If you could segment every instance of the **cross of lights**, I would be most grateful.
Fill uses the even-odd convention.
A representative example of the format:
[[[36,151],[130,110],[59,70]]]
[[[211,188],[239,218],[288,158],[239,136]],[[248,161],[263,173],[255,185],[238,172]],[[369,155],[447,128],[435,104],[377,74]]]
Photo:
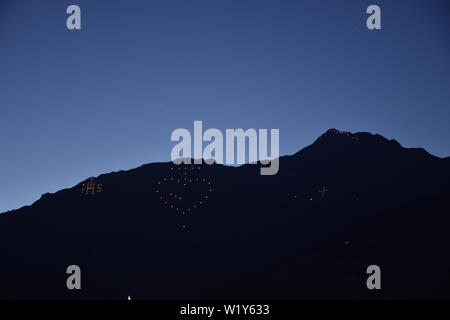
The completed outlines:
[[[321,197],[322,200],[325,196],[326,192],[330,191],[324,187],[326,186],[323,186],[321,190],[317,191],[322,194]]]

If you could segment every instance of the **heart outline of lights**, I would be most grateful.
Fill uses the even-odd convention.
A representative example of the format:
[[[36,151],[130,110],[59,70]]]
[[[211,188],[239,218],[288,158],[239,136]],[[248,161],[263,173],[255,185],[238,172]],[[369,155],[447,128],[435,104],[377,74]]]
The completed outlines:
[[[163,177],[157,181],[156,192],[160,201],[163,205],[168,207],[176,212],[184,215],[193,211],[203,205],[208,201],[210,195],[213,191],[213,186],[212,181],[202,176],[195,177],[191,176],[190,172],[197,172],[201,168],[197,166],[187,167],[189,166],[183,166],[177,168],[171,167],[171,172],[178,172],[182,175]],[[186,196],[176,192],[162,192],[161,187],[165,184],[170,184],[175,183],[183,187],[188,187],[193,184],[205,184],[207,188],[205,192],[200,197],[198,201],[193,201],[191,205],[186,207],[181,206],[176,202],[179,200],[183,200]]]

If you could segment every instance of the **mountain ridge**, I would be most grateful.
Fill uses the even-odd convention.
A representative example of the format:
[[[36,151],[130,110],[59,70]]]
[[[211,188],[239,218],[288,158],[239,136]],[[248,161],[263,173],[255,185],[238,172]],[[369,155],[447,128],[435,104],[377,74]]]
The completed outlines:
[[[368,132],[356,132],[354,133],[346,131],[341,131],[334,128],[330,128],[323,133],[311,144],[290,155],[279,156],[280,159],[292,157],[301,156],[304,150],[308,150],[318,144],[319,144],[328,138],[332,139],[326,143],[343,142],[341,138],[347,139],[351,139],[354,141],[359,141],[359,139],[371,139],[362,142],[370,141],[373,145],[374,142],[391,144],[394,147],[398,147],[402,150],[408,152],[416,152],[431,158],[436,159],[450,160],[450,156],[442,158],[431,154],[423,148],[407,148],[402,146],[399,142],[394,139],[389,139],[379,134],[375,134]],[[72,187],[65,188],[52,193],[49,192],[42,194],[40,198],[31,204],[23,206],[19,208],[10,210],[0,213],[1,214],[11,214],[26,208],[33,206],[33,204],[45,198],[66,190],[72,190],[82,184],[81,181]],[[126,170],[113,171],[108,173],[103,173],[97,176],[94,176],[95,179],[108,175],[112,175],[120,173],[125,173],[140,169],[140,168],[157,164],[167,164],[171,162],[154,162],[143,164],[137,167]],[[244,166],[253,165],[248,163],[237,167],[239,168]],[[340,138],[341,141],[335,141],[336,137]]]
[[[130,170],[103,174],[52,194],[45,195],[38,201],[11,214],[0,214],[0,248],[3,258],[0,267],[0,299],[46,298],[69,299],[122,299],[130,295],[138,299],[387,299],[450,298],[450,257],[446,254],[450,240],[450,166],[447,160],[404,148],[394,142],[364,135],[329,133],[297,153],[280,158],[280,170],[276,176],[260,176],[259,165],[249,164],[237,167],[214,164],[175,165],[171,162],[146,164]],[[73,264],[79,265],[84,272],[83,291],[65,290],[66,267]],[[366,290],[366,267],[374,264],[381,266],[383,283],[381,291]]]

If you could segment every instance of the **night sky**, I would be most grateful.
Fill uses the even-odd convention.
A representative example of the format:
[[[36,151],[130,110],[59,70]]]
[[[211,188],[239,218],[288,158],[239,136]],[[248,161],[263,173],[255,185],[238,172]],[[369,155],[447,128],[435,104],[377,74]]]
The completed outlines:
[[[324,1],[198,0],[184,1],[162,0],[126,0],[47,1],[0,0],[0,212],[30,204],[43,194],[72,186],[88,177],[159,161],[170,161],[170,152],[175,143],[170,141],[171,132],[178,127],[192,130],[193,120],[202,120],[205,128],[280,128],[280,154],[291,154],[311,143],[329,127],[349,131],[368,131],[396,139],[405,147],[423,147],[433,154],[443,157],[450,156],[450,19],[450,4],[447,0],[397,1],[334,0]],[[82,12],[82,30],[70,32],[66,27],[66,8],[72,4],[80,5]],[[382,12],[382,30],[369,31],[366,27],[366,8],[372,4],[380,5]]]

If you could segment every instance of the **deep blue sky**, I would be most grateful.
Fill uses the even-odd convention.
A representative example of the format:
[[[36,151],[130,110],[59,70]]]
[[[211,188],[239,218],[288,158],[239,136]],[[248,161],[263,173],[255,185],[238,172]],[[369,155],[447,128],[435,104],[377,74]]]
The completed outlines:
[[[32,203],[45,193],[72,186],[88,177],[111,171],[133,168],[144,163],[170,160],[171,131],[182,126],[191,130],[194,120],[203,120],[205,128],[280,128],[281,154],[292,154],[311,142],[330,126],[347,131],[368,131],[394,138],[407,147],[425,147],[429,152],[441,156],[450,156],[450,21],[450,6],[447,0],[397,1],[333,0],[325,1],[197,0],[183,1],[161,0],[127,0],[45,1],[0,0],[0,212]],[[82,8],[82,31],[66,30],[66,7],[76,3]],[[382,9],[382,31],[366,30],[366,7],[377,3]]]

